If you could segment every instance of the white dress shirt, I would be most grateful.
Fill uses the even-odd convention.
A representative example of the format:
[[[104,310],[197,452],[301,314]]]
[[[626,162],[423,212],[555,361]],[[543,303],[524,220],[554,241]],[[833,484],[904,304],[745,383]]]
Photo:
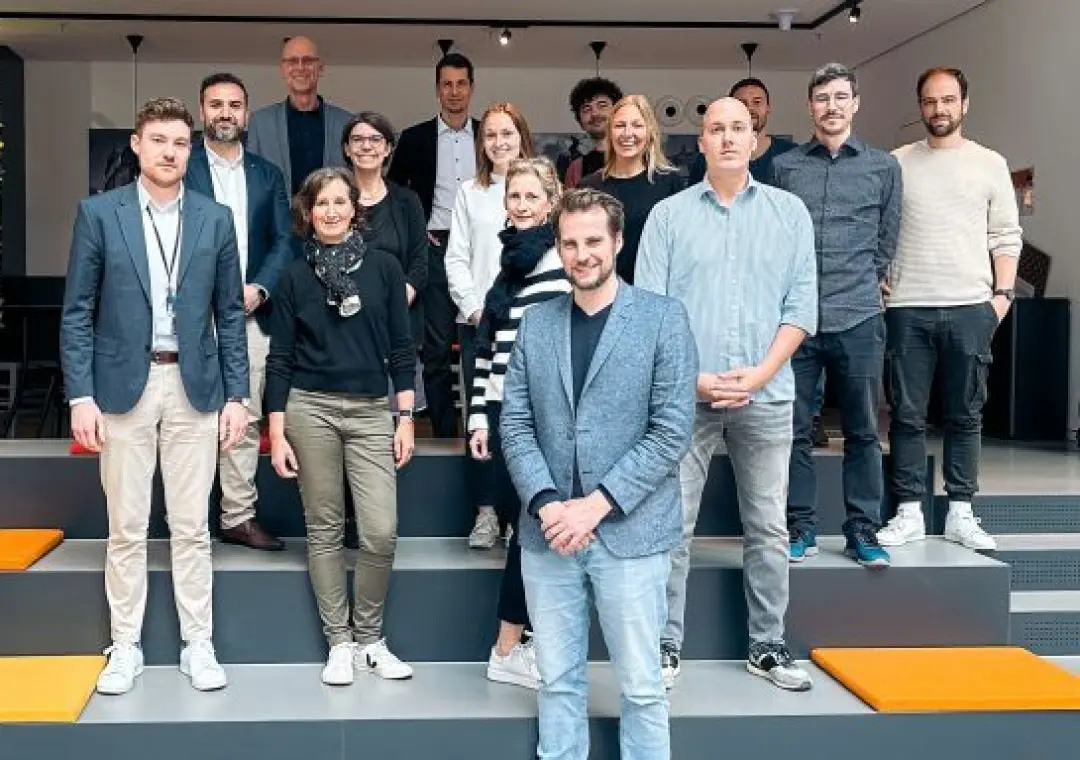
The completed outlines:
[[[475,177],[476,173],[476,150],[471,118],[467,118],[462,129],[456,130],[445,123],[440,114],[437,118],[437,152],[436,175],[431,215],[428,226],[428,230],[449,230],[456,196],[462,183]]]
[[[184,186],[180,184],[180,192],[174,200],[162,207],[152,200],[140,177],[137,187],[150,278],[153,325],[152,336],[152,350],[157,351],[178,351],[178,346],[173,315],[167,303],[170,286],[174,293],[181,260],[180,249],[182,245],[180,226],[184,194]],[[173,260],[174,249],[176,254]]]
[[[237,240],[242,279],[246,282],[248,258],[248,205],[244,164],[244,154],[242,146],[237,159],[229,160],[219,155],[206,144],[206,151],[211,175],[215,201],[231,208]]]

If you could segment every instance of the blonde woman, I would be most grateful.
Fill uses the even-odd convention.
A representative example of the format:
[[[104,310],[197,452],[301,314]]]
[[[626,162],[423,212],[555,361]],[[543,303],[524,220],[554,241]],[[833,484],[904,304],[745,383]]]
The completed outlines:
[[[616,274],[626,282],[633,284],[638,246],[643,228],[651,210],[659,202],[684,189],[684,182],[663,152],[663,138],[651,107],[644,95],[630,94],[616,103],[608,120],[605,163],[603,168],[582,180],[581,186],[600,190],[615,197],[623,204],[625,216],[624,244],[616,259]]]
[[[513,104],[502,102],[491,106],[482,115],[477,143],[477,177],[463,183],[455,199],[445,261],[450,296],[459,310],[457,319],[460,339],[462,373],[465,389],[472,389],[475,358],[473,346],[486,295],[499,272],[502,246],[499,235],[506,225],[507,217],[504,200],[505,178],[510,162],[519,158],[529,158],[535,155],[532,136],[525,118]],[[469,538],[469,546],[476,549],[491,549],[499,538],[500,528],[489,487],[489,466],[479,462],[469,471],[477,517]]]
[[[509,224],[498,236],[502,245],[500,270],[486,297],[476,334],[476,360],[468,423],[471,455],[478,461],[490,462],[492,491],[499,516],[510,527],[516,526],[521,508],[501,454],[498,424],[501,408],[503,381],[521,317],[533,306],[570,291],[570,285],[555,246],[555,236],[548,217],[561,192],[554,165],[546,157],[511,161],[506,178],[505,206]],[[539,676],[531,643],[522,639],[529,622],[521,573],[521,551],[516,532],[512,530],[498,603],[499,637],[490,655],[487,674],[490,680],[539,689]]]

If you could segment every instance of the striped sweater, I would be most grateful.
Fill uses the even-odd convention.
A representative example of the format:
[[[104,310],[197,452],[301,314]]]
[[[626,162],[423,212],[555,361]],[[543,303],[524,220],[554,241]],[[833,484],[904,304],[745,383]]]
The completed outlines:
[[[510,320],[505,324],[496,326],[495,340],[491,350],[477,353],[473,386],[470,393],[468,432],[489,428],[488,410],[490,404],[502,403],[503,383],[521,319],[528,309],[540,303],[571,291],[571,287],[556,249],[552,247],[542,258],[526,279],[523,287],[514,298],[510,311]]]

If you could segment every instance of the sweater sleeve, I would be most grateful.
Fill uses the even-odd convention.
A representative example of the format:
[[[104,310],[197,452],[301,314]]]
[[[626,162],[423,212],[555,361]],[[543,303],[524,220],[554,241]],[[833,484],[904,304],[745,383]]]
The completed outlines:
[[[293,270],[288,269],[279,280],[275,296],[270,329],[270,345],[266,363],[265,402],[269,413],[284,412],[290,392],[293,368],[295,363],[295,319],[296,309]]]
[[[1004,159],[996,155],[997,164],[993,169],[993,184],[989,203],[987,224],[988,250],[993,257],[1004,256],[1019,257],[1023,246],[1022,231],[1019,220],[1019,212],[1016,197],[1008,167]]]
[[[393,256],[387,255],[383,257],[383,268],[388,297],[388,321],[389,345],[388,368],[392,383],[396,392],[415,390],[415,350],[413,342],[405,292],[405,278],[399,262]]]
[[[471,210],[467,199],[471,193],[471,184],[466,184],[459,189],[455,200],[445,258],[445,264],[449,293],[453,301],[465,319],[483,308],[483,299],[477,291],[470,268],[470,261],[473,251],[474,242],[471,238]]]

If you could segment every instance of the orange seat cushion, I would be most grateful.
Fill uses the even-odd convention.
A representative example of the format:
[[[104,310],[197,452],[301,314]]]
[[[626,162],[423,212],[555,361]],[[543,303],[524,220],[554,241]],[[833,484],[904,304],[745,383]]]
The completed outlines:
[[[63,538],[63,531],[58,529],[0,529],[0,571],[17,571],[26,570],[60,543]]]
[[[99,655],[89,656],[22,657],[0,657],[0,723],[26,723],[30,722],[73,723],[77,721],[94,691],[97,677],[105,666],[105,658]]]

